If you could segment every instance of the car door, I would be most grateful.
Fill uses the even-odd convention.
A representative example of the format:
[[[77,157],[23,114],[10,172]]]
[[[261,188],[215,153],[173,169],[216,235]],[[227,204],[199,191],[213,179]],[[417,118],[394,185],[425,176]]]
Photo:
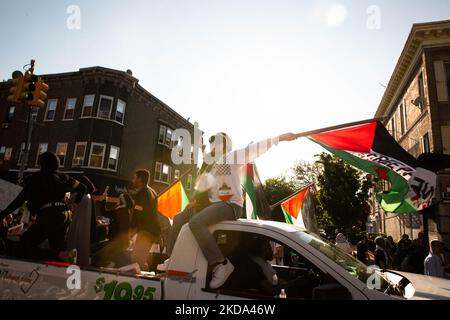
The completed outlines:
[[[254,234],[266,237],[291,249],[299,255],[308,266],[317,272],[332,278],[340,288],[344,287],[351,295],[352,299],[366,299],[359,288],[352,284],[349,280],[342,276],[342,271],[338,270],[339,265],[333,266],[328,265],[314,254],[313,250],[307,250],[297,242],[282,232],[276,232],[262,228],[247,226],[245,230],[237,226],[228,225],[226,229],[218,229],[213,232],[217,241],[224,243],[218,243],[225,255],[230,257],[235,254],[234,249],[239,248],[242,244],[235,238],[245,238],[245,235]],[[226,285],[218,290],[213,290],[209,289],[207,284],[211,276],[210,272],[207,268],[207,263],[198,261],[197,265],[199,273],[203,282],[196,287],[197,291],[191,295],[197,299],[253,299],[270,298],[267,296],[263,296],[236,288],[226,288]],[[301,272],[302,265],[300,266],[296,272]],[[295,270],[292,267],[290,271]],[[271,297],[276,299],[276,296]]]

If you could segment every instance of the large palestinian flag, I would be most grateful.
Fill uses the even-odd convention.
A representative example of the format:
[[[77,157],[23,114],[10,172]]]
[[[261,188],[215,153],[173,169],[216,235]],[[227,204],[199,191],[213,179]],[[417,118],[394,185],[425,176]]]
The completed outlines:
[[[379,121],[308,135],[308,138],[321,145],[330,152],[352,165],[390,183],[390,190],[379,194],[378,199],[382,207],[386,212],[403,213],[408,213],[423,209],[429,206],[434,195],[436,184],[436,174],[419,166],[419,162],[399,145]]]

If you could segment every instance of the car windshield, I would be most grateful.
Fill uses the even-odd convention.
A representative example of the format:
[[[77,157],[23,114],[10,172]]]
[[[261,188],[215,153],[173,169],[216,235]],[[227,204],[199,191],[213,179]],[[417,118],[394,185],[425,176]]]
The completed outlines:
[[[330,242],[316,235],[303,231],[295,232],[296,236],[303,242],[308,244],[322,253],[343,268],[350,274],[367,285],[370,280],[369,278],[375,271],[375,269],[369,267]],[[390,285],[385,281],[381,281],[381,287],[374,287],[382,292]]]

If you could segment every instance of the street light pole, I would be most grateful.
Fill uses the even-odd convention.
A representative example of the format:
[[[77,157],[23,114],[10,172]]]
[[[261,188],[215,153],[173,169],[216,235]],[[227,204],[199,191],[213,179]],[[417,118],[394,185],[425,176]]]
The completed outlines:
[[[19,172],[18,177],[18,184],[22,184],[23,183],[24,173],[26,169],[28,162],[30,145],[31,143],[31,139],[33,127],[33,123],[34,121],[32,115],[34,107],[28,107],[27,129],[26,140],[22,158]]]

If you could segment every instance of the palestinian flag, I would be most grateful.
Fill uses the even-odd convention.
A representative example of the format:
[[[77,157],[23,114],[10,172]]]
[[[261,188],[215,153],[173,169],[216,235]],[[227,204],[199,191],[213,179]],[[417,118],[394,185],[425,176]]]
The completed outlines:
[[[247,219],[271,219],[271,210],[266,198],[266,197],[262,188],[262,184],[257,171],[255,163],[250,163],[242,166],[241,179],[241,185],[245,194],[245,210]]]
[[[378,199],[382,207],[386,212],[403,213],[409,213],[424,209],[429,206],[434,195],[436,184],[436,174],[420,166],[418,160],[402,148],[379,121],[367,123],[308,135],[308,138],[324,147],[328,151],[352,165],[390,183],[390,190],[379,194]]]
[[[169,188],[160,195],[158,196],[157,201],[157,208],[160,213],[165,216],[172,220],[173,220],[174,216],[184,210],[189,203],[189,201],[180,179],[179,181],[175,183]]]
[[[310,188],[308,187],[298,192],[293,196],[281,203],[281,208],[285,218],[286,223],[298,225],[304,228],[306,228],[303,217],[302,213],[302,209],[306,199],[310,192]]]

